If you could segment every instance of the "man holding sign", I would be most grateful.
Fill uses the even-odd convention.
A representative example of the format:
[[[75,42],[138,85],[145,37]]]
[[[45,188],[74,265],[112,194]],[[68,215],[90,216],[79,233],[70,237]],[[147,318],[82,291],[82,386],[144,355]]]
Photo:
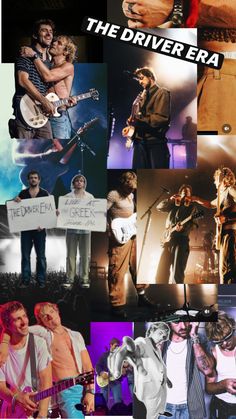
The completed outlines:
[[[91,231],[82,229],[67,229],[66,236],[67,255],[66,264],[66,273],[68,281],[72,284],[74,281],[76,273],[76,267],[77,247],[79,246],[80,259],[79,270],[79,274],[80,286],[83,288],[89,288],[90,284],[89,279],[89,269],[91,249]],[[66,197],[77,198],[83,201],[94,199],[94,196],[86,191],[87,181],[83,175],[80,174],[73,177],[71,183],[71,192],[66,195]]]
[[[33,245],[35,250],[37,259],[36,266],[36,279],[38,283],[40,288],[45,288],[46,270],[45,243],[46,241],[46,231],[39,226],[37,230],[21,231],[21,270],[22,280],[21,287],[25,288],[29,286],[31,275],[31,263],[30,258],[31,252]],[[28,179],[29,187],[21,191],[17,197],[15,198],[15,202],[21,202],[22,199],[45,197],[49,195],[47,191],[39,187],[40,181],[40,177],[39,173],[35,171],[28,172]]]

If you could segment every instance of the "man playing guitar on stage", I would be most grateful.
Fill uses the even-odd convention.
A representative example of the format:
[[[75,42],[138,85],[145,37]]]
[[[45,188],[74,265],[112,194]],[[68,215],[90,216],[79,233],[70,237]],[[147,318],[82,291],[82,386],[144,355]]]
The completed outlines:
[[[126,318],[125,306],[126,300],[124,277],[129,269],[138,294],[138,305],[141,306],[153,306],[152,305],[145,295],[143,290],[149,286],[147,285],[136,284],[136,232],[123,244],[119,243],[112,232],[112,220],[119,218],[123,218],[125,222],[135,211],[134,192],[137,187],[137,177],[135,173],[131,171],[127,171],[122,173],[120,178],[119,187],[115,190],[110,191],[107,198],[108,204],[109,244],[108,252],[109,260],[108,282],[109,290],[109,296],[111,307],[111,313],[115,316],[122,318]]]
[[[199,197],[193,197],[192,200],[208,208],[217,208],[217,211],[214,217],[217,225],[216,236],[216,249],[220,251],[219,266],[220,280],[222,284],[236,283],[236,256],[235,252],[236,236],[236,195],[235,176],[231,169],[227,167],[223,167],[216,170],[214,174],[214,182],[217,189],[217,198],[212,201],[205,200]]]
[[[1,418],[6,417],[25,418],[38,410],[37,418],[46,418],[49,402],[49,398],[44,399],[37,405],[30,397],[29,392],[23,392],[24,387],[28,386],[32,387],[32,373],[28,355],[29,347],[29,330],[28,326],[29,322],[25,309],[20,302],[14,301],[4,304],[1,308],[1,324],[10,336],[9,351],[9,355],[5,363],[0,369],[0,398],[4,400],[1,413]],[[51,358],[47,349],[46,342],[41,337],[34,337],[34,343],[36,362],[36,371],[39,388],[37,389],[44,390],[52,386]],[[4,407],[12,412],[12,414],[3,411]]]
[[[13,101],[14,114],[17,120],[9,120],[14,123],[14,132],[10,135],[15,138],[30,139],[34,138],[41,139],[52,139],[52,133],[49,121],[42,128],[36,129],[38,128],[32,129],[26,125],[20,113],[20,102],[25,93],[26,93],[35,100],[42,104],[43,111],[49,115],[53,114],[54,106],[44,97],[48,88],[48,84],[42,80],[33,62],[30,58],[23,57],[19,57],[16,62],[15,74],[16,80],[16,90]],[[32,37],[32,46],[35,55],[40,56],[46,65],[46,66],[50,66],[50,58],[48,54],[48,49],[53,39],[54,23],[48,19],[43,19],[35,22]]]
[[[88,373],[92,371],[92,364],[82,336],[78,332],[70,330],[62,325],[59,311],[57,305],[49,302],[37,303],[34,311],[38,324],[30,327],[29,331],[35,335],[36,343],[38,339],[44,343],[47,354],[45,340],[49,351],[52,357],[52,376],[54,382],[68,381],[69,378],[77,378],[81,372]],[[93,375],[91,380],[87,383],[85,389],[79,384],[75,383],[66,387],[61,386],[61,391],[57,396],[57,404],[63,418],[77,419],[84,418],[84,413],[76,408],[76,405],[81,403],[81,399],[87,414],[91,413],[94,409],[94,392]],[[0,349],[1,354],[0,365],[2,364],[1,359],[5,360],[8,353],[8,348],[9,336],[11,336],[11,331],[3,324],[4,328],[4,332]],[[7,359],[6,364],[11,356],[11,349],[9,349],[9,355]],[[52,386],[48,382],[47,387]],[[43,418],[48,416],[44,414]]]
[[[61,99],[69,98],[72,86],[74,75],[74,69],[73,62],[75,57],[76,47],[70,37],[62,35],[64,36],[58,36],[52,43],[49,49],[49,52],[52,58],[51,67],[50,69],[45,65],[41,59],[40,55],[31,48],[25,46],[21,48],[21,56],[32,59],[35,67],[45,83],[50,83],[51,86],[46,93],[54,92]],[[50,121],[54,139],[69,139],[71,136],[71,123],[65,104],[59,111],[61,115],[59,118],[51,116]],[[67,106],[72,106],[76,104],[76,99],[71,97]]]
[[[96,364],[97,382],[101,389],[101,393],[102,393],[108,406],[110,396],[109,391],[111,391],[113,395],[114,403],[118,403],[122,402],[122,395],[121,378],[116,379],[110,375],[109,371],[107,361],[109,355],[115,351],[120,345],[120,341],[116,338],[112,338],[109,344],[110,346],[108,350],[102,354]]]
[[[172,276],[174,283],[180,284],[184,282],[185,269],[186,267],[190,249],[189,248],[189,235],[194,225],[192,220],[196,211],[196,207],[192,203],[192,189],[190,185],[183,184],[179,189],[178,193],[165,200],[161,201],[156,207],[158,211],[168,212],[166,224],[168,234],[164,238],[164,248],[160,258],[157,273],[157,283],[168,283],[170,274],[170,267],[172,267]]]

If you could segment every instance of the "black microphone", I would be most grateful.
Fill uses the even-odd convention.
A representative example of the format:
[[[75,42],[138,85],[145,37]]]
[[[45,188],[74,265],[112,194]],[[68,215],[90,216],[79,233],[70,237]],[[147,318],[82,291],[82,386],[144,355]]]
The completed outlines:
[[[161,189],[168,194],[170,194],[170,192],[167,188],[160,186]]]
[[[136,77],[134,73],[128,70],[123,70],[123,74],[129,78],[133,79],[137,81],[139,81],[138,77],[137,76]]]

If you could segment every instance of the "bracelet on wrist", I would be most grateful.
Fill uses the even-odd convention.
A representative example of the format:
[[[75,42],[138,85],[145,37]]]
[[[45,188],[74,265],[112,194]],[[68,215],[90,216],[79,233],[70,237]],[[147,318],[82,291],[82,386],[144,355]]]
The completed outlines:
[[[194,335],[192,336],[191,337],[191,342],[194,344],[199,344],[200,343],[200,339],[199,339],[198,335]]]
[[[94,395],[95,394],[95,390],[93,389],[86,389],[85,392],[85,394],[89,393]]]

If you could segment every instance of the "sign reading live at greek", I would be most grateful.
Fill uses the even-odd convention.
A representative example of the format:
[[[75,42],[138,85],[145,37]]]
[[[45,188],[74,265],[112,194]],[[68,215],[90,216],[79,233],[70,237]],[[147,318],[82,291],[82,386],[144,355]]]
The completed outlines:
[[[85,17],[83,20],[81,29],[85,32],[95,35],[105,37],[109,39],[115,39],[127,44],[142,48],[172,57],[197,64],[202,64],[216,69],[220,69],[223,63],[224,55],[212,51],[187,44],[182,42],[176,41],[163,37],[138,30],[125,27],[115,24],[89,17]]]
[[[55,205],[54,196],[43,197],[26,199],[21,200],[19,203],[14,201],[7,201],[6,203],[8,220],[9,230],[12,233],[17,233],[15,232],[34,230],[40,228],[52,228],[56,227],[57,218]]]
[[[57,223],[57,227],[61,228],[78,229],[104,232],[106,229],[106,223],[107,199],[90,199],[87,201],[76,198],[66,197],[59,197],[59,204],[58,208],[59,212]]]

